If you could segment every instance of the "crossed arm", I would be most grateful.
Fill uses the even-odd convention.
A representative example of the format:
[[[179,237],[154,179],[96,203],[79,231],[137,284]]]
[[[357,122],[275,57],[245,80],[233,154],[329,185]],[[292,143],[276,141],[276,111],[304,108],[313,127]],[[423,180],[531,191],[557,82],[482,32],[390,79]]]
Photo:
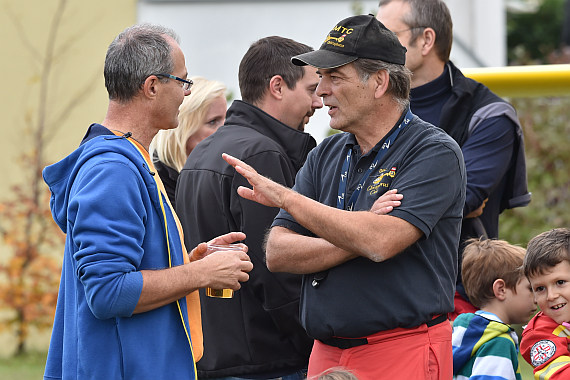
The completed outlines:
[[[243,197],[270,207],[280,207],[290,213],[297,222],[313,232],[318,238],[304,236],[283,228],[274,227],[270,233],[267,244],[267,264],[270,270],[297,273],[312,273],[328,269],[359,256],[378,262],[391,258],[419,239],[423,235],[420,230],[405,220],[387,215],[380,215],[367,211],[352,212],[329,207],[278,184],[260,175],[250,166],[225,153],[222,157],[249,181],[253,188],[239,187],[238,194]],[[393,200],[388,199],[386,204],[378,205],[376,211],[382,210],[387,211],[397,204],[389,202],[400,202],[395,196]],[[392,239],[396,234],[399,239]],[[392,192],[391,196],[398,195]]]

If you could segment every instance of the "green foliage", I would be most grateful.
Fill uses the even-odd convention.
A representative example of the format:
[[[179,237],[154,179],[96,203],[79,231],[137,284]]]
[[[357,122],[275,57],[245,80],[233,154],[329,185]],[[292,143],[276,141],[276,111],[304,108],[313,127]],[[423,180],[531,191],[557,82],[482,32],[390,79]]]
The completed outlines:
[[[0,201],[0,241],[11,251],[0,263],[0,310],[12,312],[2,314],[0,321],[0,331],[8,330],[14,334],[17,340],[16,354],[21,355],[25,350],[25,343],[29,336],[30,328],[47,329],[52,325],[57,297],[61,264],[60,254],[53,254],[62,251],[65,236],[53,221],[49,207],[50,189],[39,184],[40,173],[34,171],[37,155],[33,153],[22,155],[20,162],[22,170],[31,172],[32,180],[22,185],[12,186],[11,199]]]
[[[546,58],[551,52],[559,47],[561,39],[561,33],[564,14],[564,4],[565,0],[544,0],[536,11],[532,13],[521,13],[507,12],[507,38],[508,62],[519,64],[537,64],[544,63]]]
[[[528,180],[529,189],[532,193],[532,200],[529,206],[506,211],[502,214],[500,222],[500,237],[510,242],[526,246],[529,240],[539,233],[552,228],[570,226],[570,172],[567,167],[570,160],[570,150],[567,146],[570,133],[570,125],[567,121],[567,115],[570,108],[570,96],[561,98],[527,98],[513,99],[512,103],[516,108],[524,130]]]

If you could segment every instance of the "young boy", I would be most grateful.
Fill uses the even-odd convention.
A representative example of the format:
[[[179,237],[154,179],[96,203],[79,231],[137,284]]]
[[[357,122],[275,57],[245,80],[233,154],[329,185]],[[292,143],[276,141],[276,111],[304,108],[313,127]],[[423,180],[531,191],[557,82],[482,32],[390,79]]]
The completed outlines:
[[[480,378],[499,380],[508,379],[521,380],[518,358],[518,337],[510,325],[525,323],[532,317],[536,309],[529,281],[524,275],[522,269],[525,250],[501,240],[481,240],[471,239],[464,250],[462,267],[463,283],[469,299],[479,310],[474,313],[460,314],[454,321],[452,338],[454,379],[465,379]]]
[[[570,278],[570,228],[558,228],[540,234],[530,241],[527,248],[527,254],[524,260],[524,272],[531,284],[538,305],[541,311],[532,319],[522,333],[521,352],[525,360],[533,366],[535,379],[547,379],[551,380],[570,379],[570,353],[569,349],[570,337]]]

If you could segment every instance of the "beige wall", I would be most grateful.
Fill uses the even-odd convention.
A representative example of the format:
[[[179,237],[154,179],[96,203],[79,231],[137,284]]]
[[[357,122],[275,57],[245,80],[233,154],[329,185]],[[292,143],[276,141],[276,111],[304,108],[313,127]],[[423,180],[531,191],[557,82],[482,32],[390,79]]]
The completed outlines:
[[[136,22],[136,10],[137,0],[67,0],[56,39],[55,48],[56,54],[49,80],[48,106],[46,116],[48,120],[47,131],[52,138],[46,146],[46,160],[51,163],[61,159],[76,147],[89,124],[102,121],[106,111],[107,98],[102,71],[106,48],[116,35],[126,27]],[[0,62],[1,91],[0,106],[2,121],[0,128],[0,202],[13,198],[10,187],[30,178],[18,163],[19,154],[30,149],[32,141],[29,127],[37,125],[41,81],[45,54],[50,28],[61,0],[0,0],[0,23],[1,27]],[[14,348],[14,342],[0,328],[0,357],[9,354]],[[48,332],[36,337],[30,345],[34,349],[47,348]],[[7,257],[10,252],[0,239],[0,260]],[[67,105],[80,98],[80,104],[68,111]],[[55,124],[54,120],[64,120]]]
[[[51,125],[49,129],[53,138],[48,145],[46,158],[50,161],[56,161],[63,157],[76,145],[90,123],[102,120],[106,110],[107,100],[102,71],[106,48],[115,36],[126,27],[136,22],[136,0],[101,0],[95,1],[67,0],[56,42],[57,55],[52,67],[52,74],[49,78],[49,98],[47,118],[55,121],[62,112],[67,117],[62,125]],[[42,76],[42,61],[45,54],[49,31],[60,0],[1,0],[0,25],[2,25],[0,70],[2,86],[0,106],[3,124],[0,130],[0,146],[2,181],[0,185],[0,199],[4,198],[9,184],[21,181],[20,170],[14,166],[15,157],[30,144],[29,123],[37,123],[40,81]],[[77,98],[79,94],[85,94],[82,103],[70,112],[65,112],[66,104]]]

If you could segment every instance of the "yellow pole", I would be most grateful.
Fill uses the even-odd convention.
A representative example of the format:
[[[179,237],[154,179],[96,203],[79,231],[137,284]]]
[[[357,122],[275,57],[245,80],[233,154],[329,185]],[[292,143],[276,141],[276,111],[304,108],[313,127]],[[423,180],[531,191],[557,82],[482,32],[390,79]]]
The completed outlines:
[[[504,97],[533,97],[556,96],[570,96],[570,64],[556,64],[554,65],[540,65],[474,68],[461,69],[465,76],[469,77],[484,84],[497,94]]]

